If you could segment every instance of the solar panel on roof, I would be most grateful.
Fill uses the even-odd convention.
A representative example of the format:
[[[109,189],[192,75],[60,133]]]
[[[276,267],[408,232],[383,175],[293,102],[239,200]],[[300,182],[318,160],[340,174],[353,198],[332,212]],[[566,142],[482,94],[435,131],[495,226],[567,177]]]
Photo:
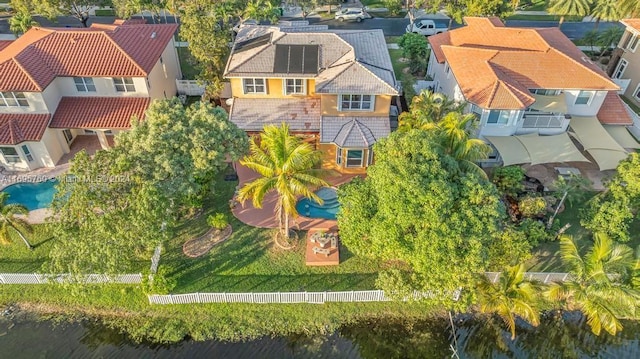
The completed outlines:
[[[276,45],[273,73],[300,74],[317,74],[319,61],[318,58],[318,45]]]
[[[244,41],[238,42],[234,45],[234,49],[236,52],[240,52],[261,46],[267,44],[271,41],[271,33],[263,35],[250,39]]]

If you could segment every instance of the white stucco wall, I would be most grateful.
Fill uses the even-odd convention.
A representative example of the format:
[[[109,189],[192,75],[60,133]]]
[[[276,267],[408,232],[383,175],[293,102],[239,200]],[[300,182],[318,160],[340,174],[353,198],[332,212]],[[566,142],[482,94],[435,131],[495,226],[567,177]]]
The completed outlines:
[[[479,129],[479,137],[490,136],[507,136],[514,135],[518,129],[519,121],[523,115],[524,111],[520,110],[503,110],[506,111],[510,111],[509,121],[505,124],[488,124],[487,122],[489,115],[490,111],[483,108],[483,112],[480,120]]]
[[[459,102],[466,101],[452,71],[446,72],[447,65],[438,63],[435,58],[432,51],[430,56],[428,68],[428,73],[433,79],[435,83],[435,92],[445,93],[449,98]]]
[[[583,105],[576,105],[575,102],[580,90],[564,90],[565,96],[566,96],[567,110],[569,114],[579,116],[596,116],[600,108],[603,103],[607,93],[607,91],[596,91],[595,95],[591,100],[589,104]]]
[[[174,97],[177,93],[176,80],[181,79],[182,77],[176,50],[172,40],[164,50],[161,56],[162,62],[159,60],[154,66],[148,77],[148,83],[149,87],[148,92],[151,99],[161,99]]]

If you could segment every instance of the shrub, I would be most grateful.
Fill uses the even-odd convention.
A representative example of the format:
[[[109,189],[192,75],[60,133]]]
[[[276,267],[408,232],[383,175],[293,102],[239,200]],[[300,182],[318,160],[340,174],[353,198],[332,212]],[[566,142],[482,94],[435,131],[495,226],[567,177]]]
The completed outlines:
[[[207,218],[207,223],[211,226],[217,229],[221,230],[227,227],[229,223],[227,216],[223,213],[218,212],[217,214],[211,215]]]
[[[423,36],[419,34],[410,33],[406,33],[399,39],[398,45],[402,48],[403,52],[403,56],[413,61],[420,61],[424,62],[427,58],[429,52],[427,42]]]
[[[540,243],[554,240],[555,237],[552,232],[547,231],[544,223],[538,220],[527,218],[520,223],[518,228],[520,232],[524,235],[528,242],[534,247]]]
[[[522,182],[525,177],[525,172],[520,166],[510,166],[506,167],[500,167],[495,169],[493,173],[492,181],[496,186],[498,190],[506,195],[514,197],[520,192],[524,191],[524,186]]]
[[[173,278],[169,278],[169,273],[173,271],[171,268],[165,265],[160,265],[156,273],[151,281],[150,274],[148,270],[143,274],[142,278],[141,287],[144,293],[148,295],[153,294],[168,294],[177,286],[177,281]]]
[[[395,16],[399,14],[402,9],[402,4],[400,0],[383,0],[383,4],[387,9],[388,10],[390,15]]]
[[[541,215],[545,213],[546,209],[546,202],[544,198],[540,197],[525,197],[519,201],[518,206],[522,216],[526,218],[531,217],[536,217]]]
[[[531,257],[530,253],[533,246],[524,233],[512,227],[507,227],[500,235],[500,237],[493,241],[489,248],[489,257],[491,260],[489,266],[491,270],[500,270],[505,267],[515,265],[527,260]]]

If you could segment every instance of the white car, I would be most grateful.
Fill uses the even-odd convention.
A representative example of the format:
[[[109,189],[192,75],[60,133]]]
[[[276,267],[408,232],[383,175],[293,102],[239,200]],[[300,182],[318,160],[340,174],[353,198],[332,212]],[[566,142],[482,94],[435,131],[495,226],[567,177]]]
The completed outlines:
[[[439,34],[443,32],[447,32],[448,28],[446,25],[437,23],[430,19],[417,19],[413,24],[412,28],[411,24],[407,25],[406,30],[407,33],[414,33],[426,36],[430,36],[435,34]]]
[[[335,14],[335,17],[338,21],[353,20],[360,22],[365,19],[371,17],[368,13],[361,8],[346,8],[339,11]]]

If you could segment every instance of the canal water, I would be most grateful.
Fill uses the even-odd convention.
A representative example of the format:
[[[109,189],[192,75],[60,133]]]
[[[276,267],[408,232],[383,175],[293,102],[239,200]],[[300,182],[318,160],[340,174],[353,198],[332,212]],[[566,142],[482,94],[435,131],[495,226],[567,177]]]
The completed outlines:
[[[330,335],[309,337],[302,335],[274,338],[266,338],[238,343],[230,343],[215,341],[196,342],[188,340],[169,345],[160,345],[149,343],[134,343],[121,333],[92,322],[72,323],[55,323],[48,321],[11,321],[0,318],[0,358],[171,358],[278,358],[451,358],[454,353],[460,358],[640,358],[640,326],[636,323],[625,323],[625,332],[615,337],[607,335],[596,336],[590,333],[579,315],[548,315],[537,328],[521,325],[516,340],[512,340],[498,321],[479,320],[467,317],[454,319],[455,337],[447,320],[433,320],[407,323],[370,321],[347,327]]]

